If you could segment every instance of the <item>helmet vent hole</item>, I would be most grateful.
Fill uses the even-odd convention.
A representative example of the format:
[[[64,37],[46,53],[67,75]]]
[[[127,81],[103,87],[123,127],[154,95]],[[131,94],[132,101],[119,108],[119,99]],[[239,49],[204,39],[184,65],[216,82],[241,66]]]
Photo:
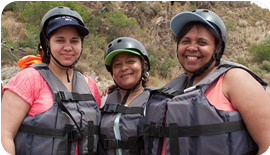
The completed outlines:
[[[113,45],[111,44],[109,44],[108,47],[109,48]]]
[[[196,12],[198,10],[194,10],[191,12]]]
[[[118,42],[116,43],[119,43],[123,41],[120,39],[116,41]]]
[[[203,12],[210,12],[207,10],[203,10]]]

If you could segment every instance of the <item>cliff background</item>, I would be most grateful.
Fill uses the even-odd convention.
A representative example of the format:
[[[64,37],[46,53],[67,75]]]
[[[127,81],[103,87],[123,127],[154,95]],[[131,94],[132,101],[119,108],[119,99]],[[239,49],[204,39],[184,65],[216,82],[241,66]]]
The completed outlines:
[[[97,83],[101,92],[109,85],[113,84],[110,74],[105,69],[103,57],[107,44],[116,38],[124,36],[133,37],[143,43],[149,53],[151,65],[151,69],[150,73],[151,79],[150,85],[160,88],[170,80],[183,72],[183,70],[179,64],[176,57],[176,44],[169,26],[170,21],[173,16],[183,11],[191,11],[195,9],[210,9],[219,15],[225,23],[227,30],[227,46],[222,59],[240,63],[245,65],[255,72],[270,85],[270,78],[270,13],[268,9],[263,9],[247,1],[225,1],[221,2],[217,1],[177,1],[173,2],[167,1],[114,1],[110,2],[100,1],[51,1],[47,2],[43,1],[36,1],[24,2],[13,2],[7,5],[2,12],[1,17],[1,78],[4,84],[21,69],[17,65],[17,61],[23,56],[31,54],[36,56],[39,39],[39,25],[42,18],[45,13],[52,8],[58,6],[68,6],[80,13],[91,33],[84,39],[84,50],[81,58],[76,67],[80,69],[93,78]]]

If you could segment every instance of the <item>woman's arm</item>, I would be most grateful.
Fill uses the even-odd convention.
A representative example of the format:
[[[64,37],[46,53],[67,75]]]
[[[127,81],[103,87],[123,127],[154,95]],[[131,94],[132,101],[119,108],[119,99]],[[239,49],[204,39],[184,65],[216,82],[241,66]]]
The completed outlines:
[[[27,114],[30,108],[30,105],[14,93],[8,90],[7,89],[4,93],[2,100],[1,109],[1,141],[4,149],[9,153],[13,155],[15,155],[15,150],[14,139],[21,124],[23,120]]]
[[[263,88],[249,73],[242,69],[230,69],[226,74],[223,83],[223,92],[224,94],[232,104],[233,108],[238,111],[239,111],[251,136],[258,146],[259,150],[258,154],[262,154],[269,148],[270,142],[270,97]]]

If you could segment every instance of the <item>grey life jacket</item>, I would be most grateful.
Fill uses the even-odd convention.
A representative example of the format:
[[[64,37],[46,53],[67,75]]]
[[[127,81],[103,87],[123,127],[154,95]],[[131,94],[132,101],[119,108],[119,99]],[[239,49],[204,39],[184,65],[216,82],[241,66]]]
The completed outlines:
[[[146,116],[144,122],[144,135],[145,151],[147,155],[161,155],[164,138],[166,140],[165,151],[165,155],[239,155],[247,153],[248,154],[257,154],[257,146],[251,137],[246,128],[239,112],[235,111],[231,112],[219,110],[209,103],[205,95],[205,92],[211,84],[217,80],[223,74],[232,68],[241,68],[247,71],[266,88],[266,83],[247,68],[239,64],[226,61],[221,61],[221,63],[216,71],[209,75],[197,84],[189,88],[185,89],[188,79],[187,75],[185,74],[178,76],[161,89],[160,89],[152,93],[146,108]]]
[[[99,152],[99,154],[117,155],[121,154],[126,155],[144,155],[143,147],[143,143],[141,134],[142,132],[142,119],[144,116],[144,109],[147,102],[149,98],[150,92],[146,87],[145,90],[139,95],[127,106],[121,104],[120,97],[121,97],[119,89],[116,89],[108,95],[107,99],[104,106],[101,111],[102,111],[102,117],[100,127],[100,143],[102,147],[103,153]]]
[[[101,115],[99,108],[90,90],[84,77],[78,70],[74,69],[73,82],[72,80],[73,92],[69,92],[64,85],[51,71],[45,63],[32,65],[42,76],[49,86],[52,93],[54,102],[51,108],[43,113],[37,114],[34,117],[26,116],[15,138],[15,142],[16,154],[21,155],[75,155],[76,143],[78,144],[78,155],[84,155],[97,154],[97,146],[98,142],[99,126]]]

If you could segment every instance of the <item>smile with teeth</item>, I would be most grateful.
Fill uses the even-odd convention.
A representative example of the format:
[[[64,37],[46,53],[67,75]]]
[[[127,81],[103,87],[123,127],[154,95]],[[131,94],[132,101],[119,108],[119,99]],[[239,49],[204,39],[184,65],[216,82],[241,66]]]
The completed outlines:
[[[131,75],[133,73],[128,73],[130,74],[125,74],[120,77],[125,77]]]
[[[196,60],[200,58],[198,57],[190,56],[186,56],[187,59],[192,60]]]

